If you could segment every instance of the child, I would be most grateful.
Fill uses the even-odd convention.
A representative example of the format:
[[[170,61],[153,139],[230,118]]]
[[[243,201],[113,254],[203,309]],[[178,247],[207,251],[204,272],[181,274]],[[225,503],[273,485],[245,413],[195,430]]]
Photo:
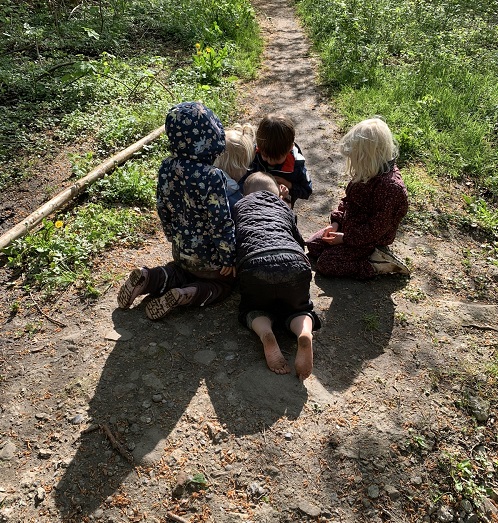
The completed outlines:
[[[289,189],[289,199],[292,209],[297,198],[308,199],[312,192],[312,185],[310,177],[305,166],[305,160],[298,145],[294,142],[295,132],[293,122],[285,116],[273,114],[269,114],[262,119],[257,129],[256,136],[256,155],[249,169],[249,174],[259,171],[268,172],[274,176],[278,184],[284,184]]]
[[[222,124],[213,112],[198,102],[184,102],[173,107],[166,116],[165,128],[169,141],[171,156],[165,159],[160,167],[157,189],[157,208],[166,237],[172,244],[173,261],[162,267],[149,268],[145,267],[133,270],[119,292],[117,299],[120,308],[129,308],[139,295],[149,294],[152,298],[146,305],[145,310],[148,317],[153,320],[160,319],[177,306],[202,306],[221,301],[230,294],[235,275],[235,228],[231,217],[226,194],[226,180],[223,172],[212,164],[225,147],[225,136]]]
[[[352,178],[346,189],[346,194],[336,210],[331,213],[330,225],[314,234],[306,243],[310,256],[316,258],[316,271],[326,276],[347,276],[362,279],[370,278],[378,274],[396,273],[409,274],[408,268],[385,247],[394,241],[398,227],[408,208],[408,200],[407,191],[395,162],[397,148],[390,130],[384,121],[379,118],[373,118],[362,121],[351,129],[340,141],[340,153],[347,158],[346,167]]]
[[[238,182],[246,173],[248,168],[254,159],[255,153],[254,149],[255,135],[255,128],[250,124],[247,123],[243,125],[235,124],[233,128],[225,132],[226,147],[224,152],[215,160],[214,165],[223,170],[227,179],[227,193],[231,211],[237,201],[243,197],[239,187]]]
[[[268,367],[277,374],[285,374],[291,371],[281,351],[272,330],[273,319],[280,319],[298,338],[297,354],[295,360],[295,371],[300,380],[304,380],[311,374],[313,364],[312,331],[320,328],[320,320],[313,311],[313,304],[310,299],[311,266],[303,250],[304,242],[297,228],[294,212],[279,198],[279,188],[274,178],[266,173],[257,172],[252,174],[246,179],[244,187],[244,198],[235,205],[234,218],[236,223],[237,267],[240,289],[239,321],[257,334],[263,343],[265,357]]]

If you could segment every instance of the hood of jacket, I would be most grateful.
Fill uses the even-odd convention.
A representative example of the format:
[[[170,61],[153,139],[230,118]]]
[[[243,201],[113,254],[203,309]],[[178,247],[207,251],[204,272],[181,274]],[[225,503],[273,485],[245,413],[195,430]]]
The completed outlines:
[[[202,162],[211,163],[225,150],[225,133],[222,123],[212,111],[199,102],[183,102],[173,107],[167,114],[165,124],[165,130],[169,140],[169,148],[173,157],[195,160]]]

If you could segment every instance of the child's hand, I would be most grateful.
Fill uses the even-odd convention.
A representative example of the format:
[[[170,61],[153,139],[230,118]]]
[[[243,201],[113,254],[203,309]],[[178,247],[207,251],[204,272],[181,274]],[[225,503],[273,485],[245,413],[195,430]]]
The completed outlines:
[[[333,226],[329,226],[324,229],[324,231],[322,237],[323,241],[330,245],[335,245],[343,243],[343,233],[337,232]]]
[[[289,189],[286,185],[282,184],[279,184],[279,187],[280,197],[285,200],[289,195]]]
[[[233,274],[233,277],[237,276],[236,275],[236,266],[228,267],[225,266],[220,269],[220,275],[225,276],[229,276]]]

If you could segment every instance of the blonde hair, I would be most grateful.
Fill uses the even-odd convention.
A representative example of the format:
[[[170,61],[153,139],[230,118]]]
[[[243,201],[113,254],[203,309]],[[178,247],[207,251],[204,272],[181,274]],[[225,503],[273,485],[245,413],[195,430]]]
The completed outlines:
[[[280,190],[277,182],[274,177],[270,173],[258,171],[248,176],[244,183],[244,196],[255,192],[260,191],[266,190],[278,196],[280,195]]]
[[[230,129],[225,131],[225,135],[226,147],[224,152],[215,160],[214,165],[224,171],[234,180],[238,182],[245,173],[255,157],[255,149],[254,145],[255,139],[255,129],[250,123],[236,124]]]
[[[340,140],[339,145],[341,154],[346,157],[346,170],[351,176],[354,182],[366,182],[378,174],[389,169],[389,162],[395,159],[398,153],[398,149],[391,132],[386,123],[380,118],[376,118],[367,119],[357,124]]]

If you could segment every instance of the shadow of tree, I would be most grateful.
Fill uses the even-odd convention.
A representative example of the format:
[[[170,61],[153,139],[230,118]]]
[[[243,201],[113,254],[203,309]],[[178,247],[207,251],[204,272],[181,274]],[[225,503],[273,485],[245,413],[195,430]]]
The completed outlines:
[[[235,296],[223,304],[202,312],[191,310],[175,311],[163,321],[155,323],[145,319],[142,306],[127,311],[115,310],[113,314],[114,329],[122,335],[108,356],[90,404],[89,415],[95,425],[107,426],[126,452],[119,453],[112,449],[109,437],[100,429],[80,435],[77,452],[57,486],[55,498],[58,509],[66,521],[82,521],[117,492],[124,479],[135,470],[135,466],[153,464],[163,456],[170,435],[179,420],[196,410],[195,417],[208,416],[197,407],[188,409],[200,386],[206,386],[215,415],[226,431],[237,436],[256,433],[273,424],[281,418],[297,419],[307,399],[307,390],[293,375],[279,376],[267,370],[258,338],[238,325],[234,312],[237,306]],[[134,462],[126,461],[124,453],[129,453]]]

